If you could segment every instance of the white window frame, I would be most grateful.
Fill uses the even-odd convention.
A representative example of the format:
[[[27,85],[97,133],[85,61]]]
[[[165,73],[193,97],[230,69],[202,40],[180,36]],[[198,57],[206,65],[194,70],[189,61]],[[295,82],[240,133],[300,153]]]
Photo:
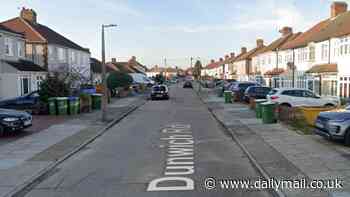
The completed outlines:
[[[18,41],[17,44],[17,51],[18,55],[17,53],[18,57],[24,58],[23,57],[25,56],[24,51],[24,43],[20,41]]]
[[[66,55],[65,51],[66,49],[59,47],[58,46],[57,51],[58,61],[61,62],[66,62]]]
[[[321,47],[321,59],[323,60],[327,60],[329,57],[329,45],[327,44],[322,44]]]
[[[21,94],[22,96],[31,92],[31,77],[29,76],[21,76],[20,78],[20,82],[21,90],[20,88]],[[28,83],[28,92],[25,92],[24,89],[24,79],[25,79],[29,80],[27,81]]]
[[[5,55],[9,56],[13,56],[14,55],[13,52],[13,39],[8,37],[5,37],[4,41],[5,47]]]
[[[48,52],[49,60],[54,60],[55,58],[55,47],[53,46],[48,46]]]

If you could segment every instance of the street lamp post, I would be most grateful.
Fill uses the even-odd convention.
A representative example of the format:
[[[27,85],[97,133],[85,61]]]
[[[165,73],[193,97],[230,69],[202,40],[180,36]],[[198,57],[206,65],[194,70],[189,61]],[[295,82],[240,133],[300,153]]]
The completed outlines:
[[[111,27],[115,27],[118,26],[114,24],[111,24],[107,25],[102,25],[102,58],[101,56],[102,62],[102,79],[103,91],[102,108],[102,120],[103,122],[107,120],[107,108],[108,96],[108,92],[106,76],[106,72],[105,55],[105,40],[104,29],[107,28]]]

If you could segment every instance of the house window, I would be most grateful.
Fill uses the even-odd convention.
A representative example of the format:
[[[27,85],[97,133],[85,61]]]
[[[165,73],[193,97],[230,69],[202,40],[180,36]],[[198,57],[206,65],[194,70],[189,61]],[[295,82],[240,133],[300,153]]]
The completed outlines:
[[[11,38],[5,38],[5,54],[9,56],[13,56],[13,55],[12,39]]]
[[[48,46],[48,54],[49,58],[48,56],[49,60],[54,60],[55,58],[54,48],[55,49],[53,46]]]
[[[21,95],[24,95],[30,93],[31,85],[31,83],[30,78],[26,77],[22,77],[24,78],[21,78]]]
[[[76,62],[76,56],[74,51],[71,51],[70,57],[71,59],[70,58],[71,63],[75,64]]]
[[[17,52],[19,57],[24,57],[24,43],[22,42],[17,42]]]
[[[348,42],[349,42],[348,38],[346,37],[344,38],[340,38],[338,42],[336,44],[337,52],[336,50],[338,57],[340,54],[340,56],[349,54],[350,52],[350,47]]]
[[[328,59],[329,48],[328,44],[322,44],[321,49],[321,59],[324,60]]]
[[[281,55],[278,55],[278,63],[281,64],[282,64],[282,59],[283,59]]]
[[[309,49],[309,60],[311,61],[315,61],[315,47],[314,46],[310,46]]]
[[[58,48],[58,60],[61,62],[66,62],[66,53],[65,49],[62,48]]]

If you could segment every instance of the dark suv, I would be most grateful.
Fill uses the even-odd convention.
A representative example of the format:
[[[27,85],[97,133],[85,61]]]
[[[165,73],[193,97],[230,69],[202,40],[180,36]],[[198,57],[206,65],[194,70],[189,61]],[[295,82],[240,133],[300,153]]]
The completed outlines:
[[[169,93],[168,88],[167,86],[162,84],[163,85],[156,85],[152,87],[151,94],[151,100],[161,99],[165,99],[168,100],[169,98]]]
[[[231,86],[231,90],[235,96],[235,101],[242,101],[244,97],[244,94],[247,88],[253,86],[259,86],[261,85],[255,82],[238,82],[234,84],[232,88]]]
[[[266,97],[269,93],[271,90],[271,88],[269,87],[253,86],[251,86],[247,88],[244,95],[244,101],[249,102],[249,100],[251,97],[255,99],[266,99]]]

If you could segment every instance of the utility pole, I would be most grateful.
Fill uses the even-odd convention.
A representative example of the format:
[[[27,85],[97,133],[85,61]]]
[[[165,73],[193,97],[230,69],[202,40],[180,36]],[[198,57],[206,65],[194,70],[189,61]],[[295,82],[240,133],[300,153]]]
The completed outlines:
[[[101,31],[102,37],[102,57],[101,56],[102,64],[102,82],[103,90],[102,107],[102,120],[104,123],[107,119],[107,109],[108,95],[108,91],[106,75],[105,55],[105,36],[104,29],[110,27],[115,27],[118,25],[112,24],[108,25],[102,25],[102,33]]]
[[[193,57],[190,57],[190,64],[192,70],[193,67]]]

